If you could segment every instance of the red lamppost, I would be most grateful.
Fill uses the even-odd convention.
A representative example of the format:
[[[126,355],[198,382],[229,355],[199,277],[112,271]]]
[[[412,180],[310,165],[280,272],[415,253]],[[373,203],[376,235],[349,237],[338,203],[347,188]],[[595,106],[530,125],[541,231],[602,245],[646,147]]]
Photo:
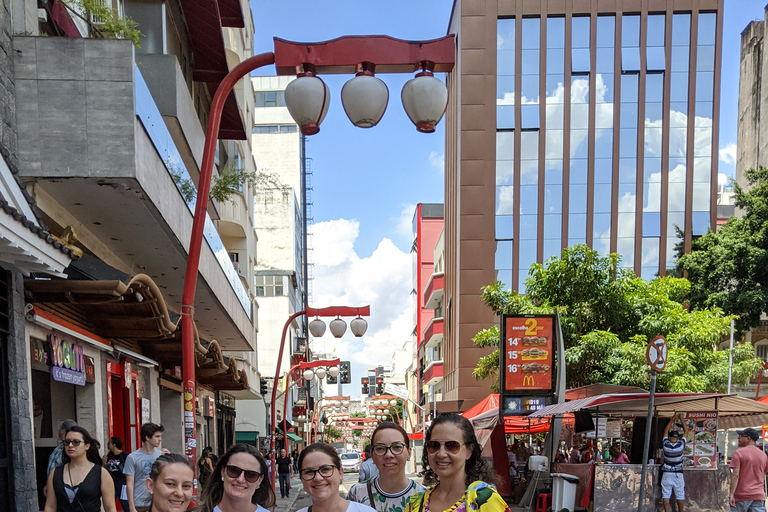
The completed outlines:
[[[433,41],[405,41],[383,36],[347,36],[321,43],[295,43],[275,38],[275,51],[256,55],[245,60],[228,73],[218,87],[211,104],[201,167],[182,298],[182,365],[183,369],[185,454],[196,467],[194,327],[194,303],[205,219],[219,128],[225,100],[238,81],[252,70],[275,63],[279,75],[299,75],[292,83],[291,94],[286,90],[287,107],[305,135],[316,134],[328,108],[329,89],[315,74],[357,72],[348,93],[342,92],[345,111],[355,125],[366,128],[376,125],[386,106],[387,94],[382,104],[382,89],[374,77],[377,65],[379,73],[418,73],[404,87],[401,97],[408,116],[420,132],[432,133],[444,113],[447,103],[447,92],[442,82],[432,76],[434,72],[451,72],[455,62],[455,37],[451,35]],[[361,91],[378,94],[378,102],[365,97]]]

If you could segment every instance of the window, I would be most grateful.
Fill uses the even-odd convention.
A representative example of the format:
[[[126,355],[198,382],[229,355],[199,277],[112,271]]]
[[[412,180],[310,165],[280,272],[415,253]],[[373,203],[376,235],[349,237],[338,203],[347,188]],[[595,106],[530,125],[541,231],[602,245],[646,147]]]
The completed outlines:
[[[263,297],[270,297],[283,296],[287,295],[286,284],[287,276],[277,275],[279,276],[261,275],[256,275],[256,288],[255,286],[256,296]]]
[[[281,107],[285,106],[285,95],[284,91],[255,91],[254,95],[255,97],[255,107]]]
[[[252,130],[252,134],[265,134],[288,133],[297,133],[298,129],[297,125],[260,125],[258,126],[254,126]]]

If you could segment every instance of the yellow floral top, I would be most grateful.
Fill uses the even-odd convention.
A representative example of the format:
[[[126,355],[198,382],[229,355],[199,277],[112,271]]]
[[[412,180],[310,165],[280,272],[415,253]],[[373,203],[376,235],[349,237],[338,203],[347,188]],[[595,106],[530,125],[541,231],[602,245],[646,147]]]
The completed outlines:
[[[510,512],[506,503],[497,491],[493,485],[482,481],[475,481],[470,484],[465,495],[460,502],[452,508],[455,512]],[[413,494],[403,512],[444,512],[442,511],[430,511],[429,506],[429,497],[435,486],[425,491]]]

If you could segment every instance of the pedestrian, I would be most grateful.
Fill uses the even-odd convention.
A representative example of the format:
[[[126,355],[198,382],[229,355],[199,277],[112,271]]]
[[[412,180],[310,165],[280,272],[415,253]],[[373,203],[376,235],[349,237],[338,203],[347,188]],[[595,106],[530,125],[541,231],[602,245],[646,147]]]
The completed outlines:
[[[412,496],[404,512],[508,512],[509,508],[491,483],[496,479],[487,462],[482,456],[482,449],[476,438],[472,424],[464,417],[457,414],[449,413],[436,416],[426,433],[422,461],[423,484],[429,488],[425,491]]]
[[[286,450],[284,448],[280,450],[280,456],[276,460],[276,465],[280,488],[281,498],[289,498],[290,481],[293,471],[291,458],[287,456]]]
[[[629,460],[625,452],[621,448],[620,442],[616,442],[610,449],[610,456],[612,463],[617,464],[629,464]]]
[[[373,446],[370,442],[364,449],[365,460],[361,463],[359,471],[359,482],[363,482],[375,477],[379,476],[379,471],[372,459],[372,450]]]
[[[64,453],[63,441],[69,428],[76,425],[75,420],[67,419],[61,423],[58,433],[58,437],[59,441],[49,457],[46,471],[46,475],[49,475],[57,467],[63,465],[62,459],[63,451]],[[47,496],[47,485],[43,491],[44,496]]]
[[[158,457],[152,465],[149,476],[145,484],[151,496],[150,512],[181,512],[187,509],[191,501],[194,487],[194,473],[193,466],[184,455],[168,453]]]
[[[509,447],[507,454],[509,470],[510,482],[513,483],[518,474],[516,454],[515,453],[518,447],[516,443],[515,443]]]
[[[339,489],[343,479],[342,465],[336,448],[328,444],[320,442],[311,444],[304,449],[299,456],[299,474],[305,491],[310,497],[312,502],[311,507],[304,507],[295,512],[321,512],[375,512],[373,508],[363,504],[349,501],[340,496]]]
[[[255,447],[249,444],[239,443],[232,446],[221,456],[214,467],[212,476],[201,492],[201,503],[194,512],[266,512],[275,505],[276,498],[268,477],[267,462]]]
[[[294,448],[291,455],[293,465],[293,469],[294,473],[298,473],[298,455],[299,453],[297,448]]]
[[[661,482],[663,503],[665,512],[669,512],[669,505],[671,496],[674,491],[675,498],[679,512],[684,512],[685,486],[683,471],[683,456],[689,431],[687,423],[676,413],[669,421],[664,430],[662,443],[664,455],[664,462],[661,467],[662,475]],[[676,430],[670,430],[678,419],[683,427],[683,436]]]
[[[560,443],[558,451],[562,458],[563,462],[567,463],[570,462],[570,455],[568,450],[566,444],[565,440],[561,440]]]
[[[62,458],[63,465],[57,467],[49,474],[46,486],[48,488],[45,512],[100,512],[103,506],[104,512],[116,512],[114,489],[114,485],[108,471],[102,467],[102,460],[98,453],[100,445],[83,427],[73,425],[66,431],[63,443],[65,449]]]
[[[146,486],[146,481],[149,477],[153,463],[164,453],[159,448],[162,442],[162,433],[165,428],[161,425],[149,422],[142,425],[140,429],[141,447],[127,456],[124,471],[126,478],[126,494],[130,512],[146,512],[149,508],[151,501],[151,496]]]
[[[424,491],[424,487],[410,479],[406,475],[406,466],[411,454],[407,432],[400,426],[393,422],[381,422],[372,433],[370,444],[366,446],[366,451],[371,447],[369,457],[365,462],[371,462],[376,470],[376,475],[352,486],[349,492],[349,500],[373,507],[378,512],[402,512],[413,494]]]
[[[527,475],[527,469],[528,461],[530,454],[527,444],[523,441],[524,442],[520,442],[519,448],[515,452],[517,463],[518,472],[522,474],[523,476]]]
[[[731,473],[729,492],[729,504],[733,512],[766,512],[764,484],[765,475],[768,471],[768,458],[763,451],[756,447],[755,443],[760,436],[759,431],[750,428],[737,432],[739,448],[734,452],[730,465]]]
[[[103,459],[103,464],[113,479],[115,491],[115,497],[120,500],[122,510],[127,512],[129,507],[125,493],[125,485],[126,481],[123,473],[124,467],[128,454],[122,450],[123,443],[119,437],[111,437],[107,443],[108,450]]]
[[[212,447],[208,446],[203,451],[198,461],[198,480],[200,488],[204,487],[211,475],[213,471]]]
[[[580,463],[581,461],[581,453],[577,445],[575,444],[574,444],[571,450],[569,459],[571,463]]]

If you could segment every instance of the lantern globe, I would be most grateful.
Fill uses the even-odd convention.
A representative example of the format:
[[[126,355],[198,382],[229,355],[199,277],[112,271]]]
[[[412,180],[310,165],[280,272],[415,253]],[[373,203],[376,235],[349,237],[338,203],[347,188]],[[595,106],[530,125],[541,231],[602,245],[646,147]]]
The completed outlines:
[[[436,126],[444,115],[448,100],[448,92],[443,82],[428,73],[421,73],[406,83],[401,92],[401,98],[405,111],[420,133],[433,133]]]
[[[360,73],[351,79],[342,87],[341,98],[346,115],[354,125],[361,128],[370,128],[379,123],[387,107],[389,96],[388,88],[384,82],[371,74]]]
[[[330,90],[323,80],[316,76],[309,74],[299,77],[288,84],[285,91],[285,104],[291,116],[300,127],[302,134],[307,135],[314,135],[320,131],[320,125],[327,113],[330,103]]]
[[[329,328],[332,334],[335,338],[341,338],[344,334],[346,330],[347,325],[345,321],[340,318],[337,318],[330,322]]]

